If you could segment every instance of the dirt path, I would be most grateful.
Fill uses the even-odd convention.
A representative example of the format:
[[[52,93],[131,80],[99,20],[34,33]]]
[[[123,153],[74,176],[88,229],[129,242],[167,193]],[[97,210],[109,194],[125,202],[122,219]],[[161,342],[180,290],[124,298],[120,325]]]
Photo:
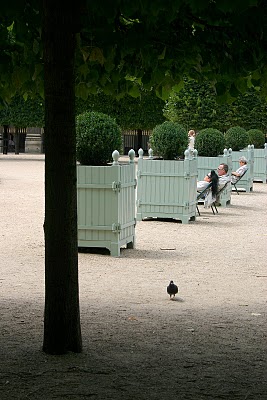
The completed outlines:
[[[1,309],[0,332],[0,400],[78,399],[117,400],[174,399],[181,400],[218,399],[267,400],[267,313],[267,270],[266,266],[267,244],[267,184],[254,183],[254,193],[232,194],[232,206],[219,209],[219,214],[214,216],[210,210],[201,210],[201,217],[187,225],[175,222],[154,221],[138,222],[136,229],[136,249],[123,249],[120,258],[112,258],[105,253],[79,253],[80,301],[84,352],[79,355],[49,356],[41,352],[43,321],[44,291],[44,244],[42,226],[44,215],[44,156],[26,155],[0,155],[0,295]],[[165,289],[171,278],[180,286],[176,301],[170,301]]]

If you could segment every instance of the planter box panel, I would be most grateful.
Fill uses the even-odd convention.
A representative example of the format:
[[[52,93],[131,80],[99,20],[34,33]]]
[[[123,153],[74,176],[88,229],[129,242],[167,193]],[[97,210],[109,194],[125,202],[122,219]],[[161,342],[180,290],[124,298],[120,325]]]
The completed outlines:
[[[222,205],[220,206],[225,207],[231,204],[231,200],[232,188],[231,182],[230,181],[220,194],[219,197],[218,202]]]
[[[187,223],[191,217],[195,217],[196,205],[196,191],[197,163],[196,159],[180,161],[141,159],[138,162],[138,170],[137,175],[138,179],[137,198],[137,220],[141,220],[147,217],[173,218],[182,220],[182,222]]]
[[[118,175],[118,171],[110,167],[79,167],[78,188],[78,226],[86,226],[87,228],[83,230],[82,236],[83,240],[107,240],[110,234],[104,227],[109,226],[111,227],[114,220],[117,221],[116,193],[112,189],[112,182],[117,181]],[[87,229],[89,227],[98,227],[98,229]],[[102,231],[99,227],[103,227]]]
[[[262,149],[254,149],[254,180],[262,181],[263,183],[267,183],[267,144],[264,145],[266,146]]]
[[[100,167],[78,166],[77,171],[78,215],[78,247],[107,247],[110,251],[111,255],[116,256],[120,256],[120,247],[126,244],[129,247],[133,247],[135,231],[135,190],[136,184],[134,163],[127,165],[116,165]]]
[[[136,221],[135,217],[136,211],[136,189],[135,165],[126,165],[120,170],[121,174],[121,179],[120,179],[122,187],[119,192],[118,215],[118,219],[120,223],[123,228],[120,233],[120,240],[126,240],[130,236],[134,235]]]

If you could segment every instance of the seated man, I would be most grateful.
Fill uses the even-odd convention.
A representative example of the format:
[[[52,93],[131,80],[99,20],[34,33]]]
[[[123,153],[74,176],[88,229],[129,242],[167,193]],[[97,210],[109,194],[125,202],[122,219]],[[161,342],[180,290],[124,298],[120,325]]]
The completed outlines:
[[[231,182],[234,183],[236,183],[240,177],[244,176],[243,175],[247,170],[248,169],[247,160],[244,156],[241,156],[239,159],[239,163],[240,167],[235,171],[232,172]]]
[[[205,189],[206,189],[208,185],[212,182],[212,187],[213,193],[215,193],[217,192],[218,184],[218,177],[215,171],[214,170],[210,170],[212,171],[206,175],[202,181],[197,181],[197,192],[201,192]]]
[[[219,181],[218,189],[220,190],[228,181],[229,183],[231,179],[228,173],[228,165],[224,163],[221,163],[218,168],[217,171],[218,171]]]

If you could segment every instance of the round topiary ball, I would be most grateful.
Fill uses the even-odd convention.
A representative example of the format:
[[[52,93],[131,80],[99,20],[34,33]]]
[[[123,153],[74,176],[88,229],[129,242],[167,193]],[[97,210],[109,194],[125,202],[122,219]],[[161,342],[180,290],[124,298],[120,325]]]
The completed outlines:
[[[237,126],[236,127],[232,127],[226,131],[225,135],[225,139],[226,147],[228,148],[232,148],[233,151],[238,151],[242,149],[243,149],[249,145],[249,138],[248,134],[244,128]]]
[[[105,114],[97,112],[85,112],[85,113],[78,115],[76,119],[76,150],[77,160],[83,165],[105,165],[112,160],[112,152],[115,150],[121,151],[122,141],[121,130],[113,118]]]
[[[249,138],[249,144],[253,144],[254,146],[254,148],[260,149],[264,147],[265,141],[265,136],[263,132],[261,130],[257,129],[249,129],[251,130],[247,131]]]
[[[150,137],[150,145],[153,150],[154,154],[163,158],[167,160],[172,160],[177,157],[184,155],[184,151],[188,148],[188,136],[187,132],[183,126],[177,123],[169,121],[165,121],[165,122],[159,125],[154,128]]]
[[[223,154],[223,152],[225,147],[225,143],[224,136],[221,131],[218,130],[214,128],[207,128],[202,130],[196,135],[194,147],[198,150],[198,156],[212,157],[216,157],[219,155]]]

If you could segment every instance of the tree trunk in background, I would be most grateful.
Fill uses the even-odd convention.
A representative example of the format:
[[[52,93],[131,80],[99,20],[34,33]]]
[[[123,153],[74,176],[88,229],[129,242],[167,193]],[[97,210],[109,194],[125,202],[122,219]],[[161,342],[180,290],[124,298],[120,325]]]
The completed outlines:
[[[141,147],[142,149],[142,131],[143,130],[139,129],[137,131],[137,152]]]
[[[69,351],[81,352],[82,348],[79,305],[77,230],[76,162],[76,156],[74,72],[75,32],[76,24],[75,17],[78,6],[76,2],[57,2],[50,0],[43,0],[44,18],[43,41],[44,45],[45,91],[45,306],[43,350],[50,354],[63,354]]]
[[[8,154],[8,144],[9,140],[8,125],[4,125],[3,128],[4,126],[3,139],[3,154]]]
[[[19,136],[18,129],[16,126],[15,129],[14,139],[15,147],[15,154],[17,154],[18,156],[19,152],[19,144],[20,146],[19,140]]]

